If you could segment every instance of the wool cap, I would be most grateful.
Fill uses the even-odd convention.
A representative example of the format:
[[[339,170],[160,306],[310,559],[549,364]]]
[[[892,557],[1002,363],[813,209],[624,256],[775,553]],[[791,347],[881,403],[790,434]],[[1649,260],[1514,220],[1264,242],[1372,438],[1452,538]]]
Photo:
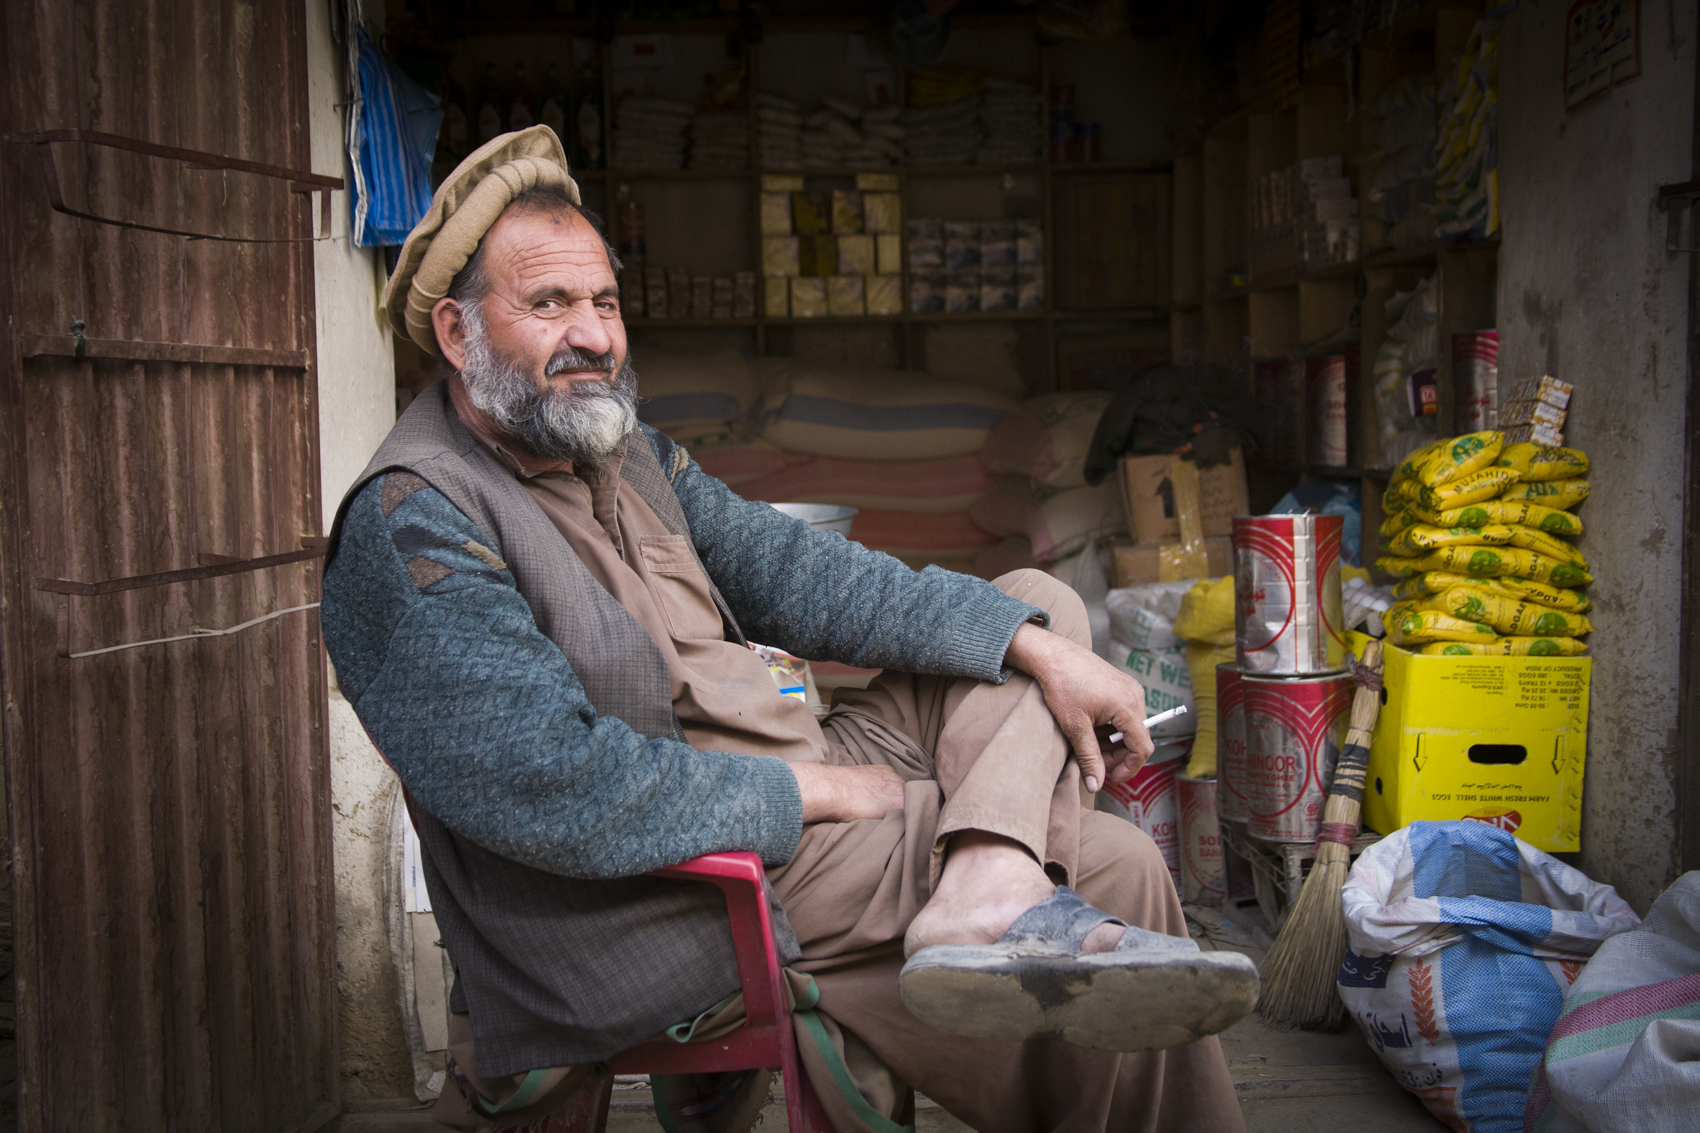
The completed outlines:
[[[515,197],[528,188],[552,185],[562,187],[575,204],[581,203],[580,192],[570,173],[562,145],[554,132],[543,124],[495,137],[466,157],[436,190],[430,209],[408,236],[385,290],[384,302],[392,328],[432,356],[440,354],[430,314],[436,303],[446,296],[454,277],[465,267],[483,237]]]

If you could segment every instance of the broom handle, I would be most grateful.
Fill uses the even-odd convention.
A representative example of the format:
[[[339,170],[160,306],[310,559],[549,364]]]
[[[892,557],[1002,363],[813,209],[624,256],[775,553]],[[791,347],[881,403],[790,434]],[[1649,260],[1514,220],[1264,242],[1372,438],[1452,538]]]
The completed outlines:
[[[1354,695],[1346,745],[1338,758],[1318,838],[1318,842],[1333,841],[1349,848],[1357,838],[1371,743],[1381,704],[1383,662],[1381,641],[1372,641],[1365,647],[1362,660],[1354,666],[1354,676],[1358,686]]]

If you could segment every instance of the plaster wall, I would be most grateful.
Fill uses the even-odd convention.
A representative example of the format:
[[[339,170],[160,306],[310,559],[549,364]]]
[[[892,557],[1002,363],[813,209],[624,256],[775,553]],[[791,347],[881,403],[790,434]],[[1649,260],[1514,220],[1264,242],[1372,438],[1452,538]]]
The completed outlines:
[[[1665,217],[1655,205],[1658,185],[1690,180],[1697,6],[1690,0],[1643,0],[1640,76],[1567,112],[1561,85],[1568,0],[1522,0],[1504,21],[1500,85],[1500,188],[1504,233],[1497,284],[1501,390],[1521,376],[1551,374],[1576,386],[1565,443],[1589,453],[1593,494],[1580,511],[1587,529],[1580,542],[1594,575],[1593,675],[1580,866],[1643,910],[1676,875],[1675,768],[1686,397],[1687,255],[1665,251]]]
[[[395,782],[335,685],[330,688],[328,744],[331,764],[337,927],[339,1018],[344,1100],[353,1103],[372,1098],[412,1098],[414,1076],[399,1007],[398,985],[386,928],[383,884],[390,803]],[[395,398],[390,334],[378,308],[385,275],[376,251],[351,246],[347,193],[333,194],[333,238],[314,244],[322,496],[327,530],[342,496],[394,422]],[[344,48],[332,39],[328,0],[306,0],[312,170],[346,179],[342,119]]]

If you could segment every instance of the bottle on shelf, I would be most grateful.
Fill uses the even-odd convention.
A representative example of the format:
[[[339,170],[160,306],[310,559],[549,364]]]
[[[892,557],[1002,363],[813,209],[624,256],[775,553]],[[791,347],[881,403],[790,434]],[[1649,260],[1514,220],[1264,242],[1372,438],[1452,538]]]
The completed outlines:
[[[564,149],[570,148],[571,133],[568,123],[568,108],[570,104],[570,97],[560,81],[558,64],[551,63],[546,74],[545,84],[541,96],[538,121],[552,130],[561,141]]]
[[[476,102],[477,109],[475,119],[477,143],[481,145],[504,133],[504,109],[507,101],[499,88],[495,64],[491,62],[486,65],[481,87]]]
[[[537,123],[536,95],[527,80],[524,62],[515,64],[513,84],[508,105],[507,122],[507,130],[514,131],[525,129]]]
[[[574,133],[570,164],[576,169],[593,170],[603,168],[605,111],[601,78],[593,60],[587,60],[575,76],[575,89],[573,97],[573,113]]]

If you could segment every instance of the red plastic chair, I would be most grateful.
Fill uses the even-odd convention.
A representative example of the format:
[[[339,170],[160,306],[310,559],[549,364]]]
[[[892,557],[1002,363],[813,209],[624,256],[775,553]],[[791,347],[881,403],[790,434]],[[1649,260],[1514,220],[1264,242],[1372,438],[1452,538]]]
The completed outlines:
[[[710,883],[719,887],[726,898],[746,1016],[744,1027],[717,1040],[689,1043],[651,1040],[607,1059],[609,1070],[616,1074],[674,1074],[713,1073],[750,1069],[778,1069],[783,1079],[789,1133],[835,1133],[832,1125],[801,1066],[780,961],[774,943],[761,861],[753,852],[730,852],[705,855],[649,874],[655,876]]]

